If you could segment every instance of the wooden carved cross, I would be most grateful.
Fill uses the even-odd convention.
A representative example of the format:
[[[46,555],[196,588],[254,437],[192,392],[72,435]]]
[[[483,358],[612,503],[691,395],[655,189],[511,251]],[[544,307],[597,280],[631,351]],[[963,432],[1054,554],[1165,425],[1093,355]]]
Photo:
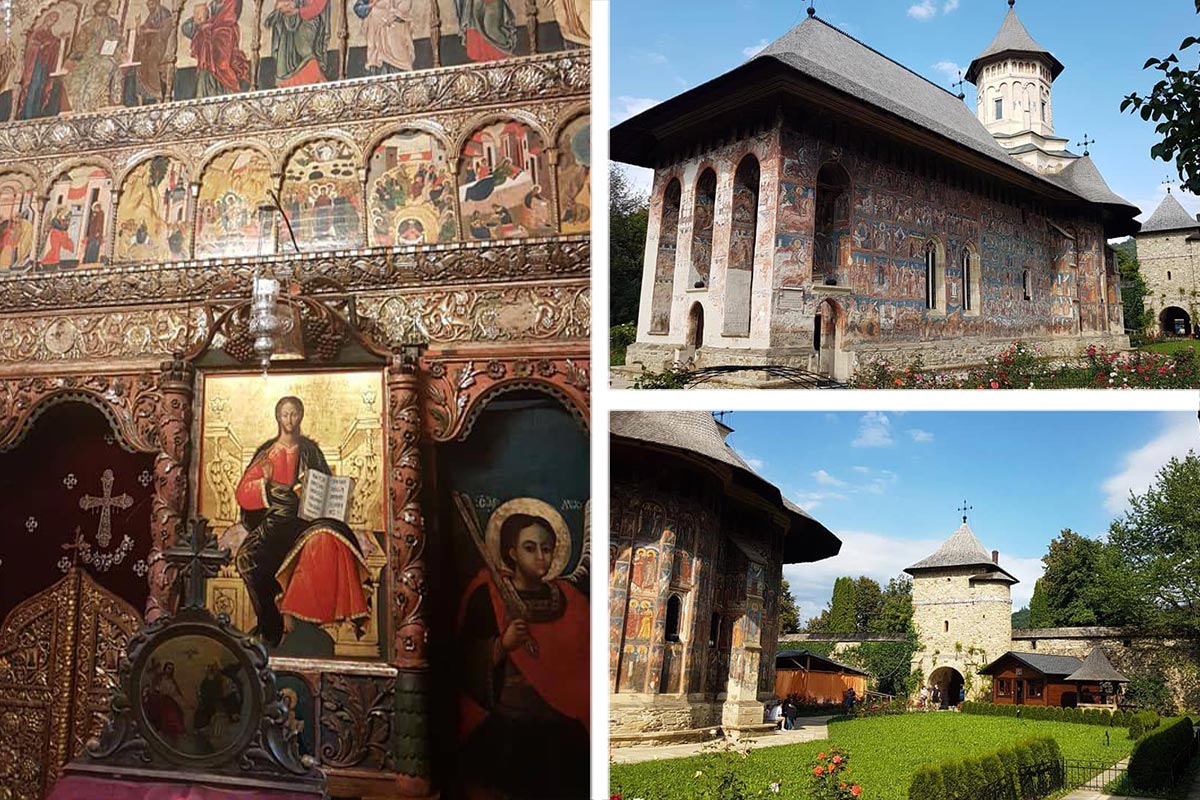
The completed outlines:
[[[124,510],[133,505],[133,500],[127,493],[112,497],[112,491],[115,480],[112,469],[105,469],[101,476],[102,496],[98,497],[85,495],[79,500],[80,509],[87,510],[100,509],[100,522],[96,537],[96,541],[99,547],[104,548],[108,546],[111,540],[112,530],[112,508]]]
[[[163,557],[167,563],[178,568],[176,580],[183,583],[181,593],[184,608],[203,608],[206,603],[206,581],[215,576],[221,567],[229,563],[231,557],[229,549],[221,549],[216,546],[216,537],[210,530],[207,520],[200,517],[190,523],[190,534],[187,541],[178,543],[164,551]]]

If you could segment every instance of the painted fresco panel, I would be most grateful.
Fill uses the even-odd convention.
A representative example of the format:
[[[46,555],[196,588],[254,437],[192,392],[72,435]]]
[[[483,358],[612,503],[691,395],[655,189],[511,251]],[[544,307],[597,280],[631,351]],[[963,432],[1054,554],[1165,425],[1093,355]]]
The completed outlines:
[[[155,156],[134,168],[124,183],[117,212],[115,250],[115,261],[140,261],[171,262],[187,259],[190,222],[188,211],[190,199],[189,177],[185,165],[166,156]]]
[[[347,58],[347,77],[398,73],[433,67],[432,50],[430,39],[430,19],[433,0],[348,0],[349,51]]]
[[[32,178],[20,173],[0,173],[0,271],[28,269],[33,263],[35,243],[37,232],[36,187]]]
[[[446,151],[438,139],[427,133],[416,131],[405,131],[389,137],[382,142],[371,156],[368,178],[369,239],[371,244],[378,246],[411,245],[451,241],[457,238],[458,232],[454,208],[453,183]]]
[[[198,495],[199,513],[210,521],[222,544],[233,552],[235,561],[208,584],[208,605],[216,612],[228,613],[241,630],[257,633],[275,654],[302,657],[376,657],[380,655],[378,584],[385,563],[382,375],[374,371],[297,374],[247,375],[209,375],[205,377]],[[309,470],[353,479],[349,507],[302,519],[299,493],[294,488]]]
[[[590,229],[591,207],[590,184],[590,119],[586,116],[570,122],[559,136],[558,182],[559,204],[561,211],[561,233],[587,233]]]
[[[460,163],[459,188],[464,229],[469,239],[484,240],[553,235],[555,231],[549,193],[550,173],[543,140],[540,135],[526,124],[510,120],[491,124],[476,131],[465,145]]]
[[[21,33],[16,30],[9,32],[0,27],[0,120],[8,121],[12,116],[22,73],[22,58],[19,44],[22,40]]]
[[[16,119],[32,119],[51,116],[70,109],[64,80],[68,56],[72,51],[72,45],[80,16],[80,5],[72,0],[61,0],[48,6],[37,16],[26,37],[20,75],[21,96]]]
[[[302,250],[329,249],[358,246],[361,242],[362,203],[356,152],[347,144],[339,140],[327,139],[304,144],[293,153],[285,169],[281,197],[284,210]],[[292,245],[285,231],[280,237],[279,246],[282,252],[291,252]]]
[[[561,37],[568,46],[589,47],[591,22],[590,16],[591,4],[590,0],[539,0],[539,20],[544,18],[547,5],[552,12]]]
[[[526,24],[526,9],[524,0],[439,0],[441,60],[444,66],[500,60],[528,52]]]
[[[198,197],[195,253],[197,258],[247,256],[274,252],[276,231],[274,203],[270,196],[272,184],[267,158],[255,149],[232,149],[217,156],[205,170]],[[263,206],[270,206],[272,210],[260,212]]]
[[[140,105],[163,102],[167,97],[171,61],[176,57],[178,42],[178,28],[169,3],[162,0],[131,0],[124,27],[133,33],[127,59],[122,65],[125,71],[123,81],[125,104]]]
[[[94,0],[84,12],[65,61],[62,81],[65,92],[65,110],[76,112],[89,112],[120,104],[121,100],[121,84],[120,61],[124,54],[120,19],[123,8],[110,0]]]
[[[94,166],[79,166],[60,177],[51,187],[45,214],[46,224],[44,241],[40,262],[43,267],[64,268],[99,265],[108,261],[106,249],[112,194],[112,181],[105,169]]]
[[[176,99],[204,98],[247,91],[251,84],[252,43],[256,40],[253,0],[185,0],[180,16],[180,31],[175,89]]]
[[[340,70],[337,35],[345,28],[340,0],[262,0],[261,44],[258,89],[309,85],[338,79]]]

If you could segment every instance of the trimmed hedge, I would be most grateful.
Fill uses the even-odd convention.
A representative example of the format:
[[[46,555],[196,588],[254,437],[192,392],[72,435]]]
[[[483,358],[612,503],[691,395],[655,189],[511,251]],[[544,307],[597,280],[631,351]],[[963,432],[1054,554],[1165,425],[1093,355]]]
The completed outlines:
[[[1009,747],[989,754],[935,764],[922,765],[915,773],[908,794],[909,800],[973,800],[986,788],[1006,777],[1015,782],[1021,768],[1062,761],[1062,753],[1056,740],[1050,737],[1037,737],[1020,741]]]
[[[1194,738],[1193,721],[1185,716],[1162,727],[1156,732],[1143,736],[1135,745],[1129,761],[1128,775],[1133,786],[1140,790],[1152,790],[1170,788],[1176,779],[1174,768],[1177,762],[1193,745]]]
[[[977,702],[964,702],[959,709],[963,713],[991,716],[1020,717],[1024,719],[1085,724],[1108,727],[1119,727],[1132,728],[1136,725],[1140,725],[1143,733],[1158,727],[1161,721],[1159,715],[1152,711],[1128,712],[1121,710],[1113,712],[1103,709],[1082,709],[1027,705],[1023,706]],[[1138,738],[1143,734],[1139,734],[1129,738]]]

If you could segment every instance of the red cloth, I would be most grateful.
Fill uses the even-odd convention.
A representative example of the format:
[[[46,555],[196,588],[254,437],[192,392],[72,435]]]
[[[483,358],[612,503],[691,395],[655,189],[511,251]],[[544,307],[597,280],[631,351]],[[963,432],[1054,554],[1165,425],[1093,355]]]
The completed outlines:
[[[483,34],[472,28],[467,28],[465,38],[465,48],[469,59],[474,62],[479,62],[508,59],[508,54],[492,45]]]
[[[271,482],[287,485],[294,485],[297,475],[300,450],[299,444],[289,448],[277,443],[271,446],[264,456],[256,460],[246,469],[237,487],[236,498],[241,508],[248,511],[265,509],[268,505],[265,490],[263,467],[265,462],[269,460],[272,466]]]
[[[288,87],[315,84],[327,81],[316,59],[309,59],[298,71],[288,78],[279,79],[278,84],[281,87]]]
[[[333,532],[319,531],[312,535],[304,544],[293,564],[285,564],[278,577],[284,591],[277,604],[281,614],[290,614],[298,619],[318,624],[324,624],[368,618],[370,614],[363,585],[369,574],[364,564],[355,557],[356,553]]]
[[[55,784],[49,796],[49,800],[315,800],[316,795],[291,792],[264,790],[240,790],[196,784],[161,782],[146,782],[124,781],[78,775],[66,775]]]
[[[56,265],[61,262],[63,253],[71,254],[74,250],[75,246],[66,230],[56,227],[52,223],[47,236],[45,252],[41,260],[43,265]]]
[[[210,72],[218,82],[229,92],[239,92],[241,82],[248,83],[250,78],[250,63],[240,48],[239,18],[241,10],[241,0],[225,0],[207,22],[196,25],[192,36],[191,53],[196,60],[198,68]]]
[[[525,678],[551,707],[565,716],[578,720],[590,731],[590,616],[588,599],[568,581],[558,580],[554,583],[562,592],[564,605],[563,615],[547,623],[526,620],[530,634],[537,644],[537,656],[522,647],[507,654]],[[500,635],[511,622],[499,591],[488,570],[483,569],[464,591],[458,626],[462,628],[470,598],[481,585],[487,585]],[[481,723],[489,712],[464,695],[462,727],[464,735]]]

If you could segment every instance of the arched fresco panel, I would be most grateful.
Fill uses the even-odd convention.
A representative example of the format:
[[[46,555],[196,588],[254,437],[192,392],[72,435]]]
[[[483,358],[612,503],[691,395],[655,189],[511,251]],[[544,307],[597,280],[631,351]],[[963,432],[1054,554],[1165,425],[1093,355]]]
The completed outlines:
[[[406,131],[392,135],[379,144],[371,157],[368,180],[369,240],[375,246],[410,245],[450,241],[458,237],[453,200],[453,185],[446,151],[438,140],[430,134],[417,131]]]
[[[263,89],[309,85],[338,79],[340,70],[338,44],[334,34],[344,29],[341,0],[262,0],[261,44],[258,87]]]
[[[33,179],[21,173],[2,173],[0,177],[0,271],[25,269],[32,265],[34,257],[34,246],[37,234],[36,189]]]
[[[490,124],[474,132],[465,145],[460,162],[459,187],[463,225],[468,237],[474,240],[501,239],[553,235],[555,231],[549,199],[549,168],[542,137],[525,123],[509,120]]]
[[[171,61],[176,57],[178,39],[175,19],[169,7],[172,3],[161,0],[131,0],[124,27],[133,32],[130,62],[122,80],[124,101],[128,106],[163,102],[167,97]]]
[[[50,188],[45,214],[47,220],[43,247],[40,262],[43,267],[66,268],[97,265],[109,261],[106,249],[112,194],[112,179],[102,167],[85,165],[76,167],[61,176]]]
[[[254,40],[254,4],[238,0],[186,0],[181,11],[179,49],[175,82],[175,98],[180,99],[201,98],[247,91],[251,83],[251,47]]]
[[[591,198],[590,193],[590,119],[585,116],[571,122],[560,134],[558,144],[559,157],[558,166],[558,189],[562,233],[587,233],[590,229]]]
[[[266,158],[258,151],[244,148],[226,151],[217,156],[205,170],[198,198],[197,209],[195,256],[199,258],[256,255],[274,252],[275,244],[275,217],[274,202],[270,199],[271,183],[270,168]],[[259,210],[268,206],[272,207],[269,213]]]
[[[20,100],[15,118],[24,120],[53,116],[69,108],[63,77],[63,71],[80,16],[80,6],[71,0],[62,0],[48,6],[36,17],[26,37],[24,53],[20,68]]]
[[[186,259],[188,254],[189,215],[189,176],[185,165],[164,155],[157,155],[138,165],[130,172],[123,185],[117,212],[114,257],[116,261],[145,261],[168,262]]]
[[[430,19],[433,0],[348,0],[349,36],[346,77],[399,73],[433,67],[432,47],[430,39]]]
[[[350,146],[340,140],[324,139],[306,143],[294,151],[285,167],[282,197],[283,208],[291,224],[299,246],[302,250],[321,249],[359,245],[362,213],[361,183],[358,178],[357,156]],[[290,251],[293,246],[286,235],[281,235],[280,247],[284,251]]]

